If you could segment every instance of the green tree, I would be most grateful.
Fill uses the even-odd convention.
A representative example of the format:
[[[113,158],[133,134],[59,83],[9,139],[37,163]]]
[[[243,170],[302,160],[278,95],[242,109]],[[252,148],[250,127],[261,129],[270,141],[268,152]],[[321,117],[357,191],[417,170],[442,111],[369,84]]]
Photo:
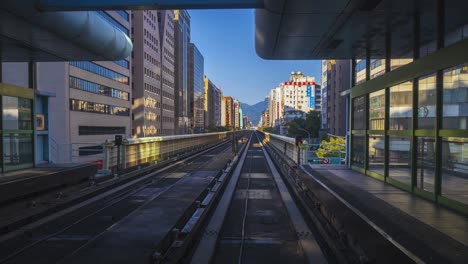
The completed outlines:
[[[320,112],[312,110],[306,114],[305,124],[305,128],[304,129],[308,131],[311,135],[312,138],[317,138],[319,137],[319,133],[321,126],[321,116]]]
[[[321,116],[319,112],[312,110],[306,114],[305,119],[297,118],[287,123],[288,127],[288,131],[287,135],[290,137],[294,137],[300,135],[303,137],[308,137],[307,133],[300,129],[303,129],[309,132],[311,138],[318,138],[321,125]]]
[[[288,128],[287,131],[287,135],[290,137],[296,137],[297,135],[301,135],[306,137],[306,135],[302,135],[306,132],[302,131],[301,130],[301,129],[305,129],[305,120],[300,118],[297,118],[287,123]]]

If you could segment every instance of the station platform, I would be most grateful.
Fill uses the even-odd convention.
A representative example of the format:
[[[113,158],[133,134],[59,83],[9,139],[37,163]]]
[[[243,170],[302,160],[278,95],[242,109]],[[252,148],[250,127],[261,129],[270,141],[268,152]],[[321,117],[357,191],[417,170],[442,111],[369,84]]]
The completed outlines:
[[[0,173],[0,204],[32,195],[60,187],[75,184],[88,179],[96,173],[97,169],[97,165],[94,163],[75,163],[71,164],[41,164],[34,168],[5,173]]]
[[[412,255],[413,259],[429,263],[468,263],[468,217],[380,181],[342,166],[330,166],[308,165],[303,166],[303,170],[316,181],[322,184],[347,203],[355,213],[366,219],[368,223],[387,235],[390,240],[408,255]]]

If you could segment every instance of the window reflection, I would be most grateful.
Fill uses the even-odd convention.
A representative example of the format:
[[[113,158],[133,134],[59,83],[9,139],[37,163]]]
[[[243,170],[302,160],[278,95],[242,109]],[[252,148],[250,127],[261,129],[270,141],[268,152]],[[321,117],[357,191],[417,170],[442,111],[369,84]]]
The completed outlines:
[[[369,96],[369,130],[384,130],[385,108],[385,91],[383,88],[382,90],[372,93]]]
[[[442,195],[460,202],[468,203],[468,138],[461,138],[447,137],[442,139]]]
[[[353,135],[352,140],[352,165],[359,167],[364,168],[365,156],[365,135]]]
[[[444,129],[467,129],[468,109],[465,104],[468,102],[468,63],[457,67],[450,68],[444,71],[443,84],[443,120],[442,125]]]
[[[383,176],[384,174],[385,151],[385,147],[384,136],[378,135],[369,135],[369,153],[368,168],[369,170],[377,173]]]
[[[130,113],[129,108],[121,107],[110,105],[98,103],[79,100],[74,99],[70,99],[70,110],[75,111],[81,111],[85,112],[105,114],[121,116],[129,116]]]
[[[23,98],[14,97],[6,96],[2,96],[3,120],[3,130],[32,130],[32,100]]]
[[[32,134],[24,134],[11,133],[3,135],[3,148],[4,170],[9,171],[28,167],[32,167],[33,163],[33,153],[32,138]]]
[[[85,91],[103,95],[112,97],[124,100],[129,100],[129,93],[116,89],[102,85],[91,82],[74,77],[70,77],[69,82],[70,88],[72,88]]]
[[[72,61],[74,62],[70,62],[70,65],[77,67],[83,70],[91,72],[96,74],[113,80],[124,84],[129,84],[129,77],[113,71],[101,66],[91,62],[85,61]]]
[[[436,77],[435,73],[430,75],[419,79],[418,98],[418,120],[417,124],[419,129],[433,129],[435,126],[435,116],[436,94]]]
[[[410,152],[411,146],[411,141],[409,137],[390,136],[389,141],[389,177],[406,184],[411,185],[411,156]]]
[[[390,88],[390,109],[389,118],[390,116],[389,129],[392,130],[410,130],[412,127],[412,102],[413,98],[412,93],[412,82],[407,82]]]
[[[430,192],[434,192],[435,172],[435,139],[432,137],[418,137],[416,146],[417,156],[417,187]]]
[[[366,129],[366,121],[365,123],[366,115],[366,105],[365,96],[360,96],[362,97],[355,98],[353,104],[353,129],[357,130],[361,130]]]

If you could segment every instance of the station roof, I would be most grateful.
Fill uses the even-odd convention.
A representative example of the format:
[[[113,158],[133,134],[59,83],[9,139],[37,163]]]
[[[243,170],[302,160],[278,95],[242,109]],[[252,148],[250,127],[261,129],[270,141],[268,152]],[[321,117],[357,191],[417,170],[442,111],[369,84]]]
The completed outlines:
[[[384,58],[387,40],[391,45],[392,57],[411,57],[415,39],[414,34],[415,21],[419,21],[420,32],[419,43],[423,46],[436,40],[438,0],[426,0],[422,1],[414,0],[264,0],[264,9],[257,9],[255,18],[256,28],[256,51],[259,56],[266,59],[338,59],[365,58],[366,50],[370,51],[371,57],[376,58]],[[468,8],[468,0],[445,0],[445,33],[468,24],[468,17],[465,12]]]
[[[98,18],[95,12],[86,11],[82,13],[72,12],[63,12],[63,10],[153,9],[228,8],[256,8],[255,19],[255,47],[258,55],[265,59],[279,60],[284,59],[341,59],[364,58],[367,52],[374,58],[384,58],[385,50],[387,46],[391,49],[393,58],[403,58],[412,57],[412,52],[415,41],[414,30],[415,26],[420,27],[419,44],[422,46],[432,44],[436,38],[438,2],[443,2],[445,6],[444,32],[450,32],[467,24],[468,1],[464,0],[320,0],[129,0],[125,1],[105,0],[3,0],[0,4],[0,56],[3,61],[34,60],[107,60],[120,59],[129,55],[132,47],[131,42],[122,31],[111,29],[111,25]],[[84,21],[79,14],[86,14],[88,21]],[[80,25],[92,30],[80,30]],[[57,19],[68,24],[53,22]],[[107,33],[100,35],[98,31]],[[4,25],[15,25],[10,27]]]

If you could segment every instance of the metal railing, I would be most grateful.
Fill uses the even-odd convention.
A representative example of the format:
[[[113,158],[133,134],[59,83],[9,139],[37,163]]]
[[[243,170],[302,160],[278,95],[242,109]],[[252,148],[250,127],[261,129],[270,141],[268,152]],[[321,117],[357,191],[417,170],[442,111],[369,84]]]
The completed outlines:
[[[216,144],[226,139],[236,132],[218,132],[214,133],[194,134],[153,137],[139,138],[123,139],[122,146],[117,146],[113,139],[106,140],[103,146],[104,150],[103,163],[103,169],[110,170],[119,170],[150,163],[157,163],[165,160],[169,160],[177,157],[177,156],[196,151],[210,145]]]
[[[307,144],[306,149],[306,159],[309,163],[314,164],[328,164],[337,165],[344,164],[346,160],[346,144],[340,144],[323,143],[319,144]]]
[[[290,137],[282,136],[265,132],[259,131],[265,135],[265,142],[270,144],[297,164],[299,159],[299,164],[330,164],[335,165],[344,164],[346,160],[346,144],[338,144],[323,142],[319,144],[305,144],[298,146],[295,145],[295,139]]]

